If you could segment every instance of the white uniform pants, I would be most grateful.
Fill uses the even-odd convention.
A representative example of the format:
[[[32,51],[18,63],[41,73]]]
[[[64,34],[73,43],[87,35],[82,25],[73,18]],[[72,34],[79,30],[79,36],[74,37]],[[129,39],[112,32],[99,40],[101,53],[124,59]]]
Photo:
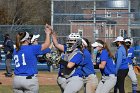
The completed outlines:
[[[137,84],[137,78],[132,65],[129,65],[129,70],[128,75],[130,78],[132,82],[132,84]]]
[[[62,93],[76,93],[82,88],[83,84],[83,78],[82,78],[78,76],[74,76],[72,77],[71,77],[67,79],[60,77],[58,77],[58,84],[63,88],[64,92]]]
[[[85,81],[86,87],[85,85],[86,89],[85,87],[86,90],[86,93],[95,93],[95,91],[97,87],[98,83],[98,79],[95,74],[91,74],[87,77],[86,77],[84,81]]]
[[[99,83],[98,85],[95,93],[109,93],[114,86],[115,86],[117,79],[117,77],[113,74],[108,75],[110,76],[102,76],[102,78]]]
[[[13,85],[13,93],[38,93],[39,89],[38,78],[35,76],[31,76],[33,77],[29,79],[25,78],[28,76],[14,76]]]

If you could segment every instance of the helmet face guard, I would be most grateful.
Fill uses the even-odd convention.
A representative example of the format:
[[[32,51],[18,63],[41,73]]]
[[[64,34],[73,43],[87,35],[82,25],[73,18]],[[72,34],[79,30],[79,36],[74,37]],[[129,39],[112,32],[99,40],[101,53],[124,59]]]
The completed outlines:
[[[67,40],[66,45],[67,43],[67,52],[71,52],[76,48],[81,45],[82,45],[82,40],[79,34],[80,33],[72,33],[68,36]]]
[[[77,39],[77,40],[72,47],[73,50],[81,46],[82,44],[82,39]]]

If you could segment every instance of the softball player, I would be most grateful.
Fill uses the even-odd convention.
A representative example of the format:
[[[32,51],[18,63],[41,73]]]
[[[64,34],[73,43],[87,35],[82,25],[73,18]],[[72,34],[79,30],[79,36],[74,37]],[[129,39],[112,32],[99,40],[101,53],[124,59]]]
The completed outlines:
[[[96,56],[96,64],[95,66],[99,68],[101,72],[102,76],[102,77],[98,85],[95,93],[109,93],[113,87],[114,87],[116,83],[117,77],[116,78],[115,64],[113,60],[113,56],[110,51],[106,43],[101,40],[97,40],[96,42],[91,45],[93,46],[95,51],[99,51],[98,52]]]
[[[117,93],[117,89],[119,89],[119,93],[125,93],[124,86],[125,78],[127,75],[129,70],[128,66],[127,55],[127,48],[124,42],[124,38],[120,36],[118,36],[115,40],[114,42],[116,45],[118,49],[117,50],[115,55],[116,63],[115,61],[116,65],[116,69],[117,77],[117,81],[116,85],[114,89],[114,93]]]
[[[84,79],[85,83],[84,81],[85,85],[85,93],[95,93],[96,87],[97,89],[98,82],[98,78],[96,76],[94,68],[92,61],[91,54],[91,45],[89,41],[87,40],[89,39],[83,38],[82,41],[83,41],[82,46],[83,44],[83,52],[84,56],[83,67],[82,68],[83,74],[85,78]]]
[[[13,54],[14,58],[15,65],[14,74],[15,74],[13,82],[13,92],[16,93],[38,93],[39,88],[37,76],[38,73],[37,68],[37,62],[36,55],[40,53],[40,51],[41,51],[49,47],[50,43],[50,35],[52,32],[48,27],[48,25],[46,25],[45,29],[46,37],[45,42],[41,45],[29,45],[30,41],[29,33],[27,32],[19,32],[16,36],[16,49],[15,49]]]
[[[51,44],[48,49],[47,47],[45,50],[41,51],[40,52],[37,56],[36,54],[38,62],[43,63],[47,62],[47,65],[49,63],[46,59],[46,55],[47,57],[49,53],[50,55],[53,44],[51,42]],[[36,35],[30,35],[31,39],[31,41],[30,45],[38,45],[39,43],[38,42],[38,38],[41,36],[38,34]]]
[[[62,45],[57,42],[57,39],[55,34],[52,35],[53,42],[56,48],[57,48],[63,52],[64,52],[64,54],[60,62],[60,68],[57,81],[62,91],[62,93],[76,93],[82,88],[83,84],[82,74],[81,67],[82,67],[83,55],[81,51],[81,40],[80,35],[75,33],[72,33],[68,36],[67,45]]]
[[[131,47],[131,43],[132,43],[131,39],[125,39],[125,43],[128,49],[128,56],[127,54],[128,60],[127,60],[129,63],[129,70],[128,75],[130,78],[132,82],[132,93],[138,93],[136,92],[137,88],[137,85],[138,81],[137,83],[137,78],[133,68],[133,63],[134,53],[134,49],[135,48]]]

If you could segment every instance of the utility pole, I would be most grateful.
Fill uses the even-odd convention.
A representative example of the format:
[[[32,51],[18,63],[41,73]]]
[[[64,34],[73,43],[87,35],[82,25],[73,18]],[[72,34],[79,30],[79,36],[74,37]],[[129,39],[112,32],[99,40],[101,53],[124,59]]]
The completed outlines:
[[[128,37],[131,37],[131,28],[130,30],[131,22],[131,0],[128,0],[128,13],[129,11],[128,16]]]
[[[93,34],[94,37],[93,40],[94,38],[93,42],[97,41],[96,40],[96,0],[94,0],[94,6],[93,13],[94,21],[93,19],[94,26],[94,28],[93,31],[94,29]]]

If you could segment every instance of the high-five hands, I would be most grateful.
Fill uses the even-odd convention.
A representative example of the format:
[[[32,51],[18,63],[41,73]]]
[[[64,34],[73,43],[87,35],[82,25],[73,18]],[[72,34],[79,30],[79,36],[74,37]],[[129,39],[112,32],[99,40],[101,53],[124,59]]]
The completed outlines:
[[[45,27],[45,31],[46,35],[47,33],[51,35],[53,32],[52,27],[50,25],[46,24]]]

